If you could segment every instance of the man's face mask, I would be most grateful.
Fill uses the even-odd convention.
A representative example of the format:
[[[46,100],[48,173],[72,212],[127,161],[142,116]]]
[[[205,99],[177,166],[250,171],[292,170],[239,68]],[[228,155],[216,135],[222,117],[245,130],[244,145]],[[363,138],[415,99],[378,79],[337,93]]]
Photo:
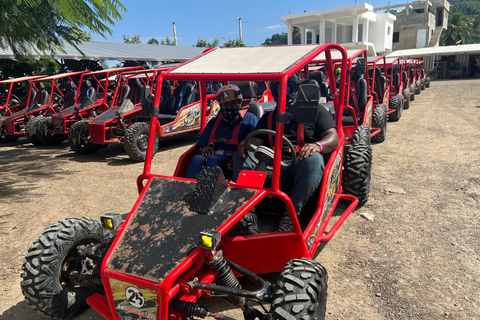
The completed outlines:
[[[240,100],[232,100],[230,101],[225,101],[225,102],[221,104],[221,110],[220,110],[222,117],[223,120],[227,122],[231,125],[234,126],[241,122],[242,120],[241,111],[240,113],[241,104]]]

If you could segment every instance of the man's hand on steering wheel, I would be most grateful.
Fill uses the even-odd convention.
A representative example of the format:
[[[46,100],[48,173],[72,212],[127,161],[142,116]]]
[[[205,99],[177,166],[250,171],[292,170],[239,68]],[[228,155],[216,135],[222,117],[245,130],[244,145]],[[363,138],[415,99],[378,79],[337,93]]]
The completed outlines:
[[[320,152],[321,151],[319,146],[317,144],[313,143],[306,143],[299,152],[298,157],[299,160],[302,160],[312,155],[316,152]]]

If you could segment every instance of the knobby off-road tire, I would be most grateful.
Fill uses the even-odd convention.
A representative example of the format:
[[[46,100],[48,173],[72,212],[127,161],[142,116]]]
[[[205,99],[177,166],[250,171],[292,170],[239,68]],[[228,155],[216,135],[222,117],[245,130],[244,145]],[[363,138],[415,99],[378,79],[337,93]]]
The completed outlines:
[[[358,126],[354,131],[352,138],[352,144],[356,144],[363,143],[367,145],[371,145],[371,141],[370,130],[367,126]]]
[[[410,97],[410,101],[414,101],[415,99],[415,84],[413,84],[409,86],[410,91],[411,93]]]
[[[403,106],[403,110],[409,109],[410,102],[410,98],[411,92],[409,88],[407,88],[403,91],[404,101],[405,99]]]
[[[36,132],[36,128],[39,122],[43,117],[42,115],[30,118],[25,127],[25,135],[28,141],[35,145],[36,146],[40,146],[44,145],[38,138]]]
[[[80,265],[84,265],[89,273],[96,277],[100,271],[101,262],[96,262],[84,257],[81,264],[77,255],[77,247],[90,244],[109,244],[112,238],[110,231],[103,229],[99,222],[89,218],[73,217],[59,222],[47,228],[34,243],[28,251],[22,266],[22,276],[21,289],[29,306],[42,315],[55,318],[67,318],[74,317],[89,307],[85,300],[94,293],[102,290],[91,285],[81,286],[75,286],[68,275],[73,271],[81,269]]]
[[[417,82],[416,80],[415,89],[415,94],[417,95],[421,93],[421,83],[419,79]]]
[[[364,144],[352,144],[345,155],[344,162],[344,168],[342,176],[342,182],[345,192],[355,196],[358,198],[360,206],[364,205],[368,199],[370,187],[372,156],[372,151],[371,147]]]
[[[394,112],[390,113],[388,116],[388,120],[394,122],[398,121],[401,117],[402,113],[401,105],[401,101],[399,101],[399,99],[398,95],[393,97],[390,100],[390,108],[394,110]]]
[[[427,77],[425,83],[425,87],[428,88],[430,87],[430,81],[431,81],[430,77]]]
[[[54,134],[50,132],[54,130],[53,124],[52,117],[42,117],[37,124],[36,129],[36,135],[40,142],[48,146],[53,146],[61,144],[65,139],[65,135]]]
[[[148,123],[138,122],[131,125],[127,130],[125,134],[124,143],[124,148],[126,152],[131,159],[135,161],[145,161],[148,142],[148,138],[150,126]],[[158,137],[155,141],[154,148],[152,156],[155,155],[158,148]]]
[[[378,104],[380,105],[377,105],[373,112],[372,119],[372,127],[375,128],[379,128],[382,130],[371,138],[371,141],[376,143],[380,143],[385,141],[386,137],[387,127],[387,109],[386,105],[382,104]]]
[[[420,80],[421,84],[421,90],[425,90],[425,79],[422,79]]]
[[[327,295],[327,285],[328,277],[326,269],[319,263],[309,259],[304,258],[291,260],[285,265],[280,274],[279,280],[275,286],[272,305],[269,314],[273,320],[308,319],[312,319],[321,320],[325,319]]]
[[[1,121],[0,124],[0,143],[11,143],[16,141],[19,139],[19,135],[7,135],[6,132],[5,127],[3,123],[3,121]]]
[[[87,141],[89,137],[89,131],[88,126],[89,120],[82,120],[73,124],[70,129],[68,133],[68,142],[70,147],[76,154],[80,155],[84,155],[93,153],[97,151],[100,146],[97,144],[93,144]]]

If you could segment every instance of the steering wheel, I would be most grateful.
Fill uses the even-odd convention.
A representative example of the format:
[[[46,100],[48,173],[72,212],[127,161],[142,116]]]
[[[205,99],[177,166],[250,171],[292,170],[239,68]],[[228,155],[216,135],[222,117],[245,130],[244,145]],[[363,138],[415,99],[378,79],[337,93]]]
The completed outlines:
[[[11,94],[10,97],[9,104],[12,104],[13,100],[17,100],[15,102],[15,104],[20,104],[22,100],[17,96],[13,94]]]
[[[111,104],[111,102],[112,102],[115,91],[111,89],[108,89],[107,92],[107,96],[106,100],[107,104]]]
[[[245,142],[245,147],[247,155],[257,166],[261,160],[265,161],[267,163],[266,170],[273,170],[274,150],[265,146],[256,146],[251,143],[251,138],[260,135],[271,135],[275,138],[276,133],[275,131],[266,129],[259,129],[252,132],[246,137]],[[297,156],[294,145],[283,135],[283,142],[289,147],[291,156],[291,160],[287,162],[281,161],[281,169],[287,169],[293,166],[297,161]]]
[[[60,95],[59,94],[54,92],[52,96],[53,96],[52,99],[52,104],[57,104],[61,106],[64,106],[65,104],[64,98]]]

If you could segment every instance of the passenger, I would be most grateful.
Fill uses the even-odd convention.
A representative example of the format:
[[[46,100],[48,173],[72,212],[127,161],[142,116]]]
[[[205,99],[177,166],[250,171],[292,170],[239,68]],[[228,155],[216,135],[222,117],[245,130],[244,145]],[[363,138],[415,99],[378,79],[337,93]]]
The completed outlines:
[[[232,168],[232,158],[237,149],[239,142],[244,140],[248,134],[254,130],[258,121],[257,117],[253,114],[241,109],[243,102],[243,96],[238,86],[229,84],[221,87],[217,93],[217,100],[221,108],[219,115],[209,121],[201,135],[197,144],[200,149],[200,153],[194,156],[191,162],[186,175],[187,178],[196,179],[203,166],[211,167],[218,166],[225,172]]]
[[[339,140],[335,123],[332,117],[325,108],[320,107],[315,124],[304,124],[304,144],[297,155],[298,161],[291,167],[281,171],[280,181],[284,183],[293,183],[291,191],[289,195],[297,215],[300,215],[302,208],[315,191],[321,182],[325,165],[322,153],[330,153],[338,146]],[[289,78],[287,86],[286,113],[295,106],[298,94],[298,79],[295,75]],[[259,121],[256,129],[266,129],[275,130],[276,124],[276,110],[265,113]],[[284,125],[284,135],[295,147],[297,144],[297,134],[298,124],[295,120],[291,120],[290,123]],[[288,231],[293,229],[286,210],[275,226],[275,231]],[[253,145],[265,145],[271,148],[270,141],[267,135],[261,136],[253,137],[251,141]],[[251,159],[247,158],[243,163],[242,170],[255,170],[255,165]],[[278,104],[278,82],[272,85],[272,94]],[[240,161],[239,157],[245,159],[245,155],[242,145],[238,150],[235,162]],[[268,172],[267,184],[271,184],[271,172]],[[238,175],[238,171],[233,174]]]

